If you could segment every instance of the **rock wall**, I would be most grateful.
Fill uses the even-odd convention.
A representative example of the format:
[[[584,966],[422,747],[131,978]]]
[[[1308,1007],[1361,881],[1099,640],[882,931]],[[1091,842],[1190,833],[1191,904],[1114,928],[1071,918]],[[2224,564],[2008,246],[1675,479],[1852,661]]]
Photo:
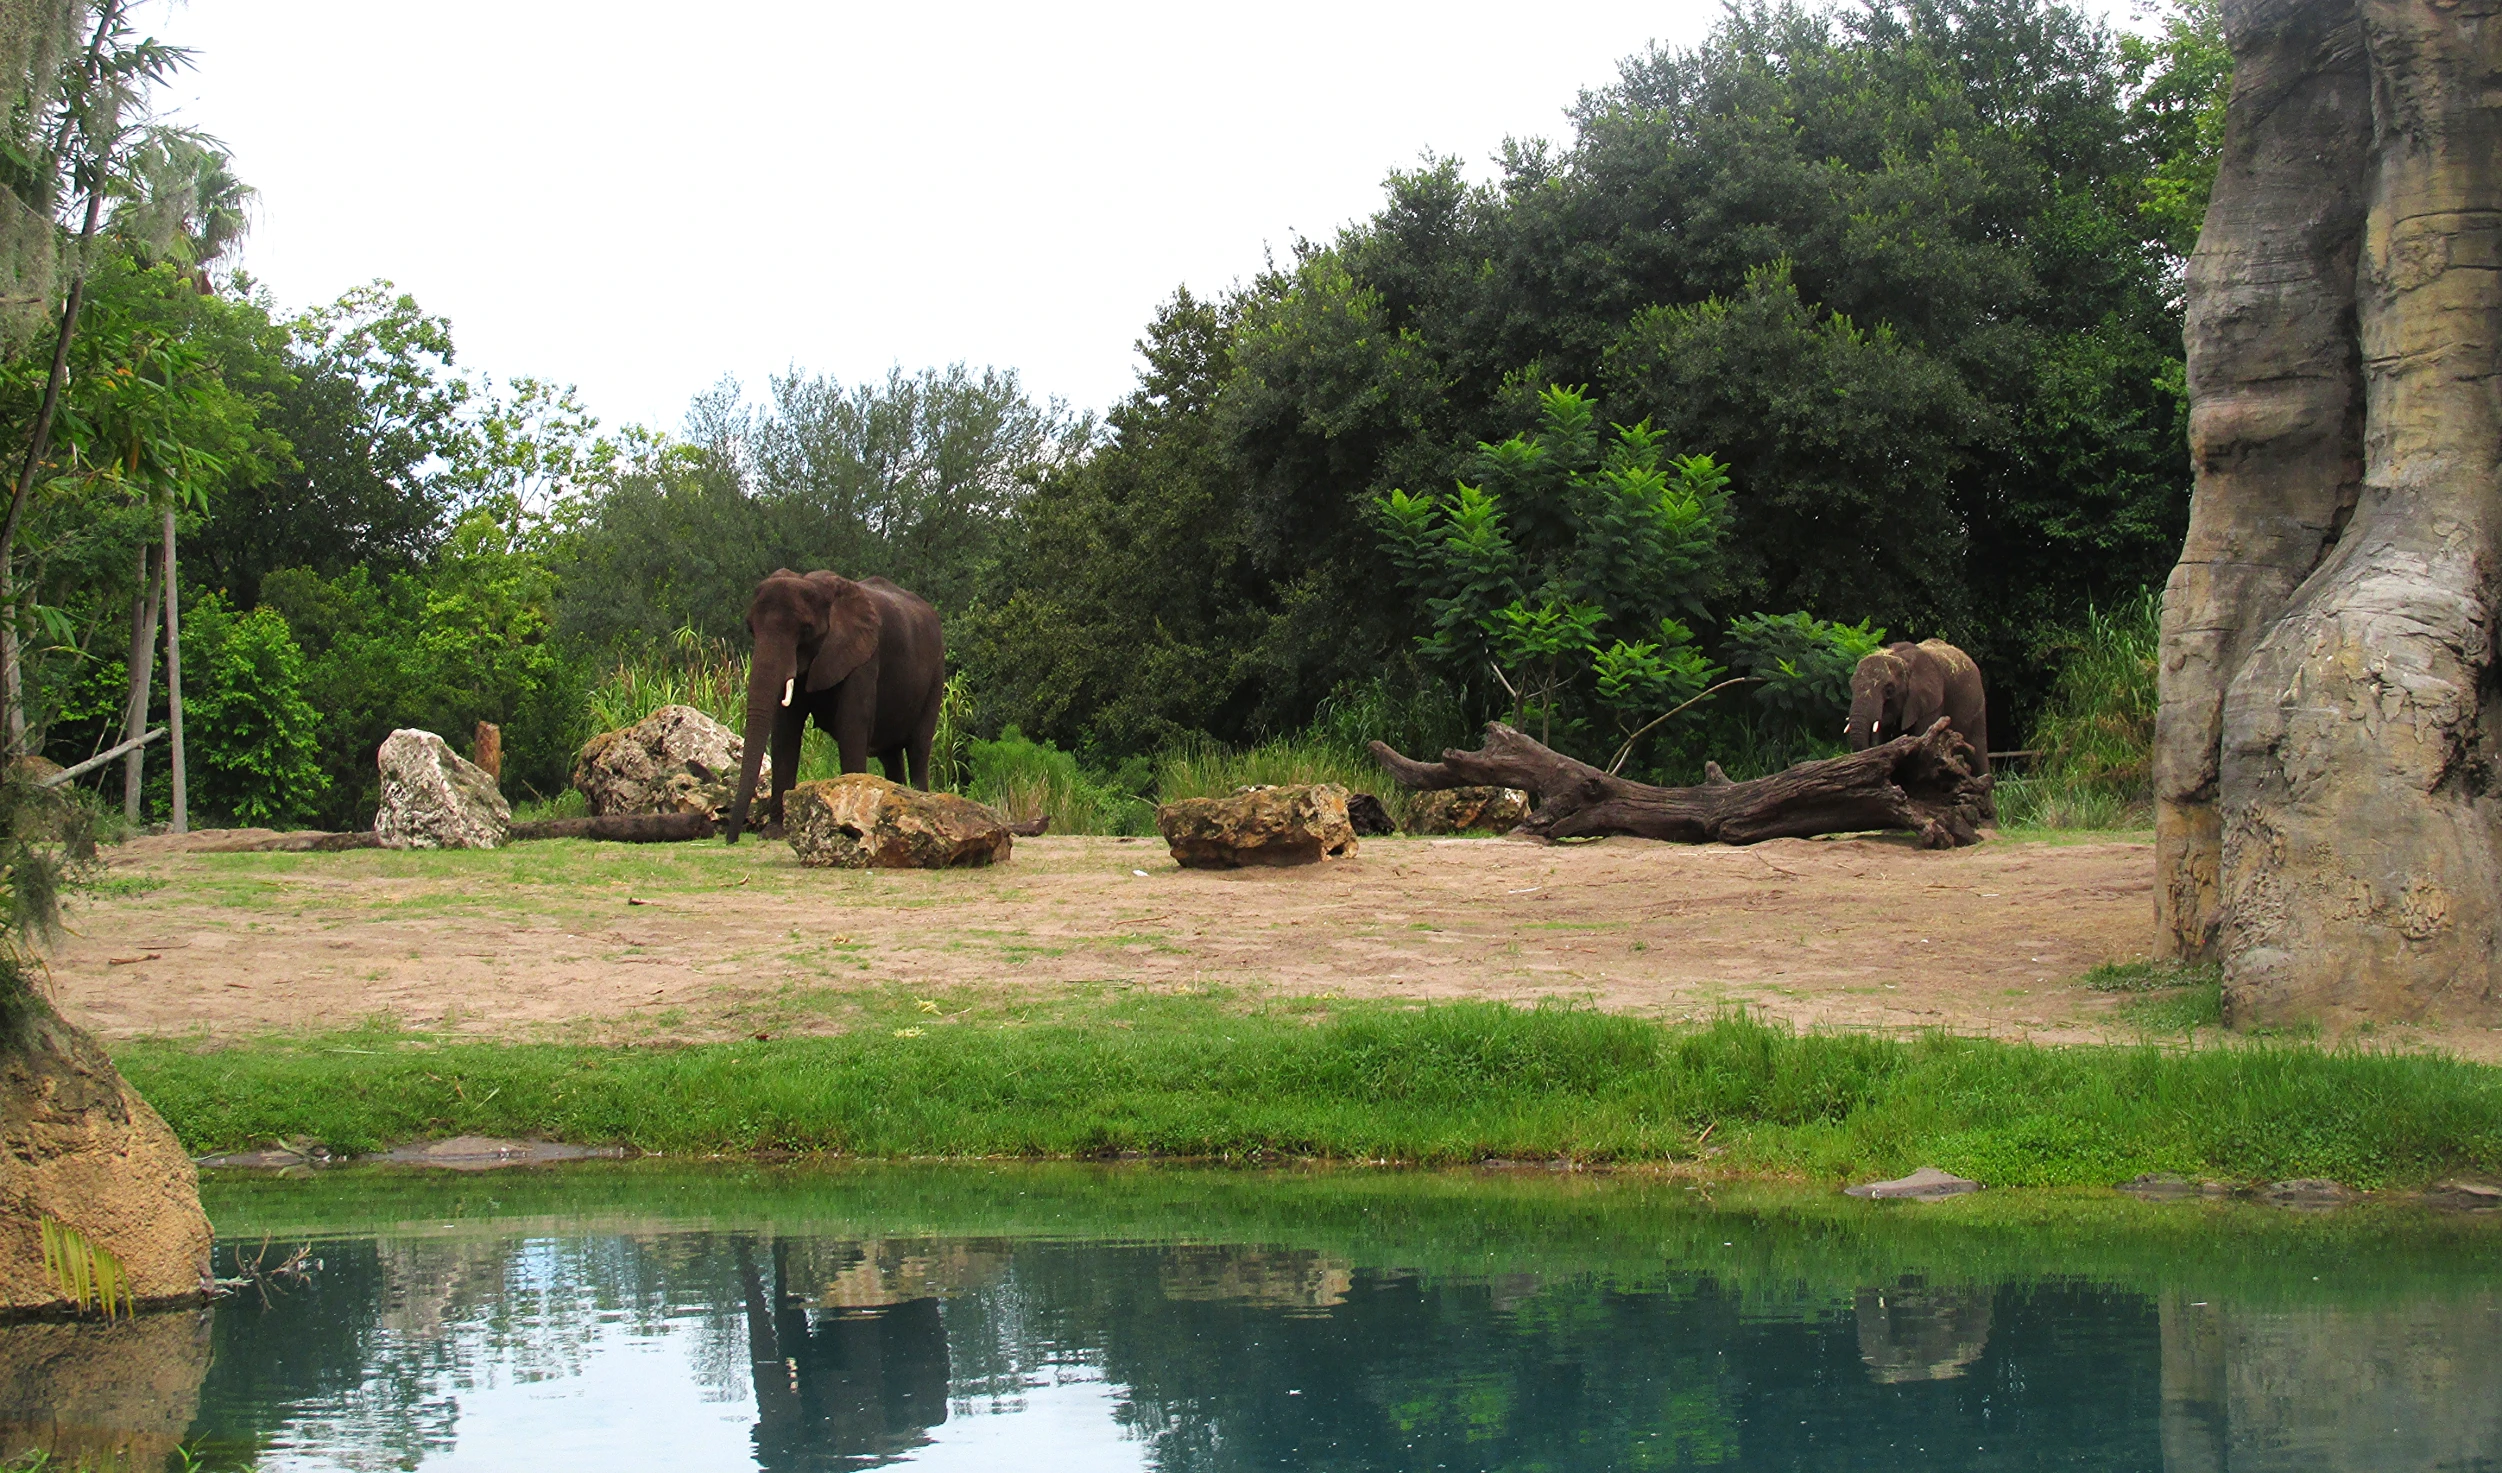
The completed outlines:
[[[2495,610],[2502,597],[2502,125],[2484,90],[2502,66],[2502,33],[2490,0],[2224,0],[2237,71],[2217,192],[2190,271],[2187,333],[2196,485],[2190,536],[2166,593],[2157,748],[2159,951],[2224,962],[2228,1022],[2502,1020],[2502,680],[2496,679]]]
[[[47,1216],[79,1229],[91,1242],[112,1252],[128,1270],[139,1303],[184,1301],[203,1294],[212,1232],[199,1203],[195,1168],[163,1119],[126,1085],[95,1040],[58,1017],[39,998],[21,997],[0,1007],[0,1312],[66,1307],[43,1269],[40,1223]]]

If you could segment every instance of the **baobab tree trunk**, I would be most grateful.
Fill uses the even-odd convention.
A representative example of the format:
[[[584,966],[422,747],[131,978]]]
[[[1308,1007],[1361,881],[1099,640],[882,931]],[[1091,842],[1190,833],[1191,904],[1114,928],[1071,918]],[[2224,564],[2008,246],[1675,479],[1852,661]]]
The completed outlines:
[[[2487,81],[2502,70],[2502,28],[2481,4],[2226,1],[2225,20],[2239,66],[2225,167],[2191,278],[2191,384],[2199,479],[2192,538],[2168,591],[2158,755],[2164,949],[2222,959],[2228,1021],[2502,1020],[2502,679],[2494,643],[2502,573],[2502,114],[2486,100]],[[2342,315],[2337,250],[2356,187],[2364,206]],[[2348,410],[2347,363],[2359,365],[2361,423]]]

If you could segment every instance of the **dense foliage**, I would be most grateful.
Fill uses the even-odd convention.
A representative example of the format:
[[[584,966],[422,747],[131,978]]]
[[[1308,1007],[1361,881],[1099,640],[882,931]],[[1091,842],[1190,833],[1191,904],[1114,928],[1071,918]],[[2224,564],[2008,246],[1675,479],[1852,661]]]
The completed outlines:
[[[1369,735],[1429,747],[1501,714],[1586,757],[1654,774],[1761,767],[1827,748],[1851,662],[1882,638],[1944,636],[1973,649],[2018,732],[2051,694],[2042,650],[2162,577],[2186,512],[2179,272],[2211,179],[2229,61],[2201,0],[2128,37],[2048,0],[1879,0],[1865,6],[1740,5],[1698,49],[1648,51],[1578,102],[1567,139],[1516,141],[1483,184],[1446,159],[1392,174],[1382,209],[1217,297],[1177,292],[1145,328],[1139,386],[1101,419],[1028,395],[1013,372],[951,365],[851,385],[794,371],[752,398],[731,381],[696,399],[681,431],[603,430],[561,385],[477,375],[456,360],[451,326],[384,281],[292,315],[217,259],[242,230],[245,190],[212,145],[146,121],[145,92],[183,63],[98,0],[93,54],[57,37],[30,50],[11,199],[49,224],[0,253],[57,307],[74,259],[83,305],[0,343],[0,418],[31,493],[0,570],[23,660],[26,743],[66,763],[119,740],[155,600],[166,511],[177,524],[193,800],[205,821],[365,823],[374,801],[373,749],[393,727],[503,727],[506,785],[517,799],[555,797],[583,738],[676,690],[727,688],[749,590],[776,565],[891,575],[941,607],[958,671],[948,732],[964,780],[1116,827],[1212,753],[1302,733],[1350,764]],[[73,322],[57,411],[41,411],[61,321]],[[166,708],[165,660],[148,656],[149,721]],[[164,813],[163,758],[151,756],[147,812]],[[90,198],[101,229],[75,252]]]

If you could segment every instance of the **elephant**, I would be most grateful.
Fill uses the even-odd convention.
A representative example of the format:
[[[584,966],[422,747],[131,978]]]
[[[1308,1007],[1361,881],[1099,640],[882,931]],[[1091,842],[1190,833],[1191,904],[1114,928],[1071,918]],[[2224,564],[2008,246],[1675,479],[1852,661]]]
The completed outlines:
[[[1964,651],[1939,639],[1917,643],[1896,642],[1861,659],[1851,679],[1852,698],[1844,737],[1853,750],[1862,750],[1895,736],[1922,733],[1942,715],[1975,753],[1981,777],[1989,776],[1986,698],[1981,671]]]
[[[760,582],[746,617],[754,643],[748,686],[744,760],[725,835],[734,844],[745,829],[769,741],[773,774],[764,817],[774,826],[781,821],[784,795],[795,783],[803,733],[810,717],[836,741],[844,773],[866,772],[868,757],[878,755],[889,778],[927,788],[929,760],[945,686],[945,655],[939,614],[924,599],[879,576],[855,581],[826,570],[801,575],[783,567]]]

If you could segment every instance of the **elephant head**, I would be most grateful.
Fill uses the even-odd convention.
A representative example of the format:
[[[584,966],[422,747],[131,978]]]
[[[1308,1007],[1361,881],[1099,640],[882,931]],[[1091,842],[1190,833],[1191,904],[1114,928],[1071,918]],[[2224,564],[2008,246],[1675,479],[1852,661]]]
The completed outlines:
[[[785,709],[799,702],[803,693],[823,691],[841,683],[877,653],[882,619],[877,602],[857,583],[827,571],[802,575],[780,568],[760,583],[746,616],[753,642],[746,708],[745,745],[741,774],[727,829],[727,839],[735,844],[745,827],[762,764]]]
[[[1851,750],[1862,750],[1902,734],[1914,714],[1925,711],[1933,718],[1942,700],[1942,679],[1914,646],[1895,646],[1870,653],[1856,667],[1851,681],[1852,699],[1844,733]]]

